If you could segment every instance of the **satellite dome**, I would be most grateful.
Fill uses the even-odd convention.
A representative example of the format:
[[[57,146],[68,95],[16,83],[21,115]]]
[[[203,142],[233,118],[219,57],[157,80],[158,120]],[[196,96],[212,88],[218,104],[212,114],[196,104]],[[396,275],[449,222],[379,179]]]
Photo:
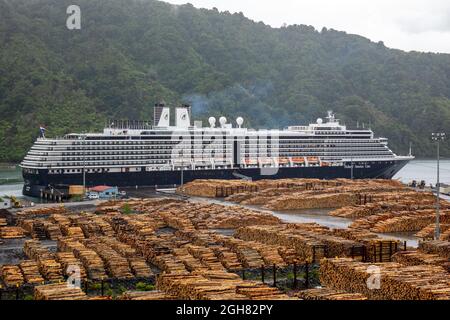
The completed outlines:
[[[227,120],[226,117],[223,116],[219,118],[219,122],[222,126],[226,124]]]
[[[245,120],[241,117],[239,117],[236,119],[236,123],[237,123],[239,127],[241,127],[244,121]]]
[[[209,117],[209,118],[208,120],[211,127],[215,127],[216,120],[215,117]]]
[[[318,118],[317,120],[317,124],[322,124],[323,122],[322,118]]]

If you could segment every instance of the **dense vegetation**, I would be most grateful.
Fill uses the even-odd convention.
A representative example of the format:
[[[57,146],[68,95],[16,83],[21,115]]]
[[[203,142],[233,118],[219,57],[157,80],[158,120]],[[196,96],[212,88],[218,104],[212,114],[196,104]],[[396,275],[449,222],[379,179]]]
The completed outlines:
[[[74,131],[100,129],[107,118],[152,119],[152,104],[162,99],[171,105],[189,101],[193,106],[194,117],[204,120],[210,115],[226,115],[230,120],[240,115],[244,117],[248,126],[257,127],[263,126],[280,127],[290,124],[303,124],[315,119],[331,108],[349,126],[370,125],[377,134],[390,138],[390,145],[398,154],[406,154],[411,141],[416,156],[432,156],[435,149],[430,140],[430,132],[448,129],[450,122],[450,55],[410,52],[388,49],[381,43],[374,43],[363,37],[325,29],[318,31],[312,27],[301,25],[275,28],[249,20],[242,15],[195,8],[191,5],[177,6],[151,0],[78,0],[82,15],[81,30],[67,30],[66,25],[66,9],[74,1],[28,0],[0,0],[0,161],[19,161],[37,136],[39,124],[45,125],[51,137]],[[442,148],[444,155],[450,156],[450,145],[447,141]]]

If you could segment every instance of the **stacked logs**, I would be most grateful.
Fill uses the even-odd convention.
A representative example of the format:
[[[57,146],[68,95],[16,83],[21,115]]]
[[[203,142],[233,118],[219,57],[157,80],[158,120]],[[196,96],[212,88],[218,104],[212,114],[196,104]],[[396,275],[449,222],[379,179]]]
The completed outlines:
[[[316,288],[314,289],[310,289],[299,291],[295,295],[301,299],[306,300],[367,300],[367,297],[359,293],[349,293],[344,291],[336,290],[329,288]]]
[[[392,212],[382,213],[360,218],[352,222],[352,224],[348,227],[356,229],[365,229],[374,232],[384,233],[389,232],[395,232],[418,231],[430,224],[435,220],[435,211],[431,209],[425,210]],[[443,211],[440,217],[440,221],[443,223],[450,223],[450,211]]]
[[[174,300],[178,299],[174,296],[160,291],[126,291],[120,296],[120,300]]]
[[[181,260],[185,267],[189,272],[202,271],[206,271],[210,269],[205,265],[198,259],[193,256],[193,255],[189,253],[188,249],[185,247],[181,247],[183,248],[177,248],[173,249],[173,253],[177,258]]]
[[[212,249],[207,247],[200,246],[188,245],[186,248],[191,255],[196,258],[205,266],[210,270],[219,271],[224,271],[224,268],[222,264],[215,255]]]
[[[132,278],[133,276],[130,269],[128,261],[109,246],[97,240],[93,239],[83,241],[86,247],[93,250],[101,257],[108,272],[113,278],[121,279],[125,279]]]
[[[431,265],[403,266],[395,262],[376,264],[368,264],[354,261],[347,258],[323,259],[320,266],[320,280],[322,284],[333,289],[340,290],[344,290],[353,293],[360,293],[366,296],[370,299],[407,300],[417,300],[424,299],[428,300],[439,299],[450,299],[450,279],[447,272],[440,267]]]
[[[265,264],[263,258],[258,251],[250,246],[244,241],[231,237],[218,235],[214,238],[222,245],[228,248],[235,253],[239,261],[244,268],[258,268]]]
[[[81,243],[75,240],[71,239],[59,239],[58,242],[58,247],[59,251],[66,251],[73,252],[74,256],[81,261],[88,275],[89,279],[98,280],[106,279],[107,277],[105,270],[105,267],[102,260],[97,253],[93,250],[87,248]]]
[[[25,237],[25,230],[20,227],[10,226],[3,226],[5,227],[0,227],[0,238],[5,239],[10,239],[21,238]]]
[[[153,274],[153,273],[143,257],[135,256],[137,257],[132,257],[128,258],[129,265],[134,275],[138,278],[148,278],[154,275]]]
[[[86,271],[83,265],[80,260],[75,257],[75,255],[71,252],[59,252],[55,253],[56,261],[60,263],[62,267],[63,273],[66,276],[71,276],[75,270],[79,270],[79,274],[81,279],[86,279],[87,277]]]
[[[436,224],[432,223],[425,227],[415,234],[415,236],[423,239],[424,240],[430,240],[434,239],[435,233]],[[440,229],[441,233],[440,236],[440,240],[444,240],[449,241],[450,239],[450,223],[446,223],[448,224],[442,223],[444,224],[440,224]]]
[[[16,265],[3,265],[1,269],[1,274],[4,284],[8,287],[18,287],[24,284],[24,278],[19,267]]]
[[[8,222],[7,224],[7,219],[5,218],[0,217],[0,227],[1,227],[7,226]]]
[[[39,271],[39,267],[37,263],[35,261],[31,260],[24,260],[19,264],[20,270],[21,270],[24,277],[25,282],[31,284],[41,284],[45,281],[43,277],[41,275]]]
[[[411,211],[427,209],[434,209],[436,200],[434,198],[433,194],[422,192],[420,194],[414,193],[414,197],[409,197],[408,194],[402,193],[402,199],[398,201],[384,201],[372,203],[368,203],[364,205],[348,206],[336,209],[330,212],[329,215],[347,218],[359,218],[382,213],[404,211]],[[450,209],[450,202],[441,199],[441,209]]]
[[[157,280],[157,288],[160,290],[177,297],[177,299],[200,300],[213,300],[217,299],[226,300],[259,299],[289,299],[286,295],[282,294],[278,289],[269,287],[260,283],[242,280],[235,274],[217,272],[212,274],[196,275],[192,274],[188,276],[164,274],[160,275]]]
[[[27,256],[31,259],[36,260],[41,274],[42,274],[45,279],[51,282],[57,282],[62,280],[62,272],[61,265],[55,260],[54,255],[44,248],[38,240],[27,240],[24,245],[24,251]]]
[[[63,225],[61,228],[62,232],[64,236],[69,237],[73,239],[81,240],[85,238],[83,231],[79,226],[71,226]]]
[[[414,265],[435,265],[440,266],[444,269],[450,272],[450,262],[448,258],[445,258],[435,254],[424,253],[420,251],[400,251],[393,255],[392,260],[399,263],[403,265],[413,266]]]
[[[16,214],[21,217],[26,216],[48,215],[57,214],[63,214],[67,213],[67,209],[63,206],[60,206],[56,207],[46,207],[36,208],[26,209],[21,211]]]
[[[59,225],[49,222],[51,221],[48,221],[44,222],[44,225],[47,238],[51,239],[52,240],[58,240],[61,236],[62,238],[62,233],[60,228]]]
[[[332,208],[345,206],[350,205],[356,203],[358,198],[356,194],[352,193],[339,193],[310,195],[306,197],[301,196],[301,193],[295,193],[278,197],[265,204],[264,207],[273,210],[290,210],[299,209],[322,208]]]
[[[38,286],[34,287],[34,299],[37,300],[82,300],[87,299],[86,294],[78,287],[72,286],[68,286],[65,282],[60,284],[53,284]]]
[[[432,240],[434,241],[428,241],[420,242],[419,245],[419,249],[424,252],[429,253],[437,254],[438,255],[445,258],[450,259],[450,241],[436,240]]]

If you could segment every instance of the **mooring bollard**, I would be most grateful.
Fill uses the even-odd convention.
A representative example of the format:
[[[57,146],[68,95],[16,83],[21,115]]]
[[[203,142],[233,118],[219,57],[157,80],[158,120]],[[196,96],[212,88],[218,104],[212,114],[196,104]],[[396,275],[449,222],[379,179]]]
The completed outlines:
[[[404,251],[407,251],[407,241],[404,241]]]
[[[242,269],[242,279],[245,280],[245,269]]]

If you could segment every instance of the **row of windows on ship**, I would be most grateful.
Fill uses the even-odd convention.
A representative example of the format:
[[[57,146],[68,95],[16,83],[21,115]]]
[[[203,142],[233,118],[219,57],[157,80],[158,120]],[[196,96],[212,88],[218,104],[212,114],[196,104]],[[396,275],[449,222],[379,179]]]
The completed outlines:
[[[48,157],[42,157],[42,154],[34,156],[30,154],[25,158],[28,160],[39,157],[39,160],[44,161],[52,159],[50,158],[55,158],[67,161],[74,160],[95,160],[96,158],[105,159],[130,159],[161,158],[166,159],[178,154],[166,153],[156,153],[152,154],[133,152],[127,153],[88,153],[76,156],[74,154],[61,156],[55,155]],[[250,150],[241,154],[248,157],[260,156],[267,154],[280,154],[280,156],[289,156],[296,155],[294,156],[322,155],[347,156],[353,152],[345,152],[341,151],[330,152],[326,150],[305,149],[300,151],[288,150],[277,152],[269,150],[257,151],[259,150]],[[370,155],[375,154],[386,155],[390,155],[393,153],[388,150],[380,150],[367,149],[363,150],[358,150],[358,155]],[[190,154],[195,155],[204,156],[220,154],[226,155],[230,157],[233,153],[230,151],[213,151],[210,153],[206,153],[199,151],[194,151],[192,152],[185,152],[186,155]],[[111,155],[106,157],[105,155]]]
[[[267,148],[260,147],[260,148],[255,147],[241,148],[241,152],[255,152],[258,150],[280,150],[288,152],[294,152],[305,151],[313,151],[326,149],[327,152],[338,152],[344,150],[348,150],[354,152],[360,152],[377,150],[381,151],[386,150],[390,150],[382,146],[363,146],[356,148],[338,147],[334,148],[324,147],[278,147],[272,147],[268,146]],[[172,151],[174,148],[161,149],[151,151],[147,150],[139,151],[132,151],[137,149],[123,150],[92,150],[80,152],[52,152],[52,155],[70,156],[79,155],[93,155],[97,154],[99,155],[122,154],[164,154]],[[197,152],[208,152],[214,150],[231,152],[232,148],[185,148],[185,150],[194,150]],[[44,152],[35,150],[31,150],[28,155],[48,156],[50,152]]]

